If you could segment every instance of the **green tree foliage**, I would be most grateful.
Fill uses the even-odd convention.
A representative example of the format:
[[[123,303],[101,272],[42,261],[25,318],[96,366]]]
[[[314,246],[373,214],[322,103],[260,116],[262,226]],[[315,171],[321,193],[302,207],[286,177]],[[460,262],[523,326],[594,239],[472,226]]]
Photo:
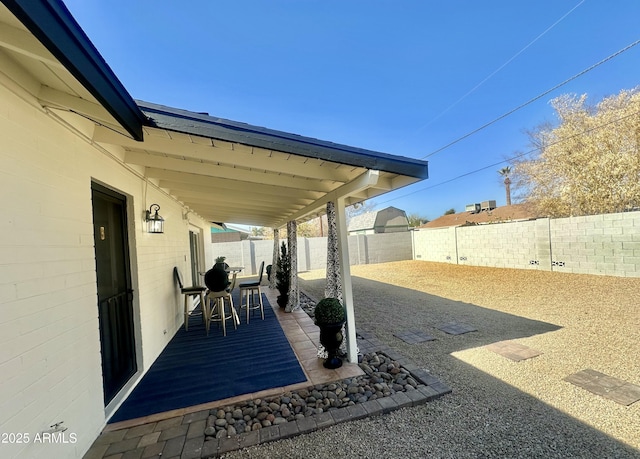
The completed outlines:
[[[443,215],[448,215],[455,214],[456,212],[454,208],[449,208],[451,209],[446,210]]]
[[[277,259],[276,284],[276,287],[282,297],[282,304],[278,303],[284,307],[289,290],[291,273],[291,262],[285,241],[281,241],[280,252]]]
[[[587,105],[587,96],[563,95],[551,101],[559,120],[557,125],[546,124],[529,133],[532,142],[538,151],[534,155],[515,161],[512,175],[515,184],[525,201],[533,204],[540,215],[559,217],[618,212],[640,207],[640,92],[638,87],[632,90],[623,90],[619,94],[605,98],[595,106]]]

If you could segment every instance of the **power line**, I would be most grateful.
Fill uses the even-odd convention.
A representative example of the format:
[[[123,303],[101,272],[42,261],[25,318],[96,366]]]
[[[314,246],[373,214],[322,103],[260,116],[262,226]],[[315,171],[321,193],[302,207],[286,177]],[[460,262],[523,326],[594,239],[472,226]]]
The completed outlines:
[[[434,155],[473,135],[510,115],[545,96],[559,88],[576,79],[599,66],[637,45],[640,44],[640,39],[609,56],[595,64],[567,79],[548,90],[489,122],[453,141],[421,158],[421,159],[425,159]]]
[[[581,0],[580,2],[540,34],[534,39],[495,70],[455,102],[449,106],[425,125],[419,128],[418,131],[422,130],[444,115],[463,100],[478,89],[481,86],[504,68],[530,47],[563,20],[587,0]]]
[[[457,176],[427,187],[381,202],[380,204],[387,203],[399,199],[446,184],[474,174],[512,161],[536,152],[542,149],[544,147],[537,147],[533,149],[506,159]],[[640,115],[640,110],[631,114],[591,128],[564,138],[563,138],[544,146],[549,147],[573,139],[579,136],[584,135],[607,126],[621,121],[636,115]]]

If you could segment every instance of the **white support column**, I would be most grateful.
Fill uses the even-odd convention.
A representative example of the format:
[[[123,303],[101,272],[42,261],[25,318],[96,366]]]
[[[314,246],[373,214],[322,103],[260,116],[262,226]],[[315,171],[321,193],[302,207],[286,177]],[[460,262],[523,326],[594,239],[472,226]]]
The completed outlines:
[[[271,270],[269,285],[269,288],[274,289],[276,288],[276,280],[277,266],[277,262],[279,255],[280,248],[279,237],[279,229],[273,228],[273,237],[274,243]]]
[[[335,203],[336,205],[336,218],[338,237],[338,249],[341,267],[340,277],[341,276],[343,294],[342,295],[347,317],[346,329],[347,351],[349,362],[354,363],[358,363],[355,316],[353,302],[353,295],[350,268],[348,244],[348,237],[346,221],[345,202],[345,198],[338,198]]]

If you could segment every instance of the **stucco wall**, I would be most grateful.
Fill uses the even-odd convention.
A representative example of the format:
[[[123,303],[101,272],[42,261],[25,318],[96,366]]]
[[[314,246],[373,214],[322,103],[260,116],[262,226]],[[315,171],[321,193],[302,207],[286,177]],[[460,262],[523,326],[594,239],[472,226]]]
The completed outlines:
[[[103,400],[92,215],[91,184],[93,180],[127,195],[137,350],[140,370],[147,369],[182,323],[182,298],[173,279],[173,266],[179,266],[186,277],[189,271],[188,221],[183,220],[180,205],[150,185],[146,187],[138,175],[120,165],[115,158],[123,152],[101,150],[82,137],[91,133],[92,123],[74,115],[61,113],[48,114],[30,103],[29,94],[17,94],[0,85],[0,324],[0,432],[24,432],[34,436],[60,420],[77,438],[77,443],[62,445],[38,444],[2,445],[2,457],[81,457],[105,425],[105,409]],[[158,203],[166,223],[164,235],[149,234],[143,231],[143,212],[152,203]],[[211,246],[203,243],[205,259],[211,260]],[[192,224],[206,229],[207,238],[209,229],[205,222],[193,219]],[[72,123],[74,131],[64,124]]]

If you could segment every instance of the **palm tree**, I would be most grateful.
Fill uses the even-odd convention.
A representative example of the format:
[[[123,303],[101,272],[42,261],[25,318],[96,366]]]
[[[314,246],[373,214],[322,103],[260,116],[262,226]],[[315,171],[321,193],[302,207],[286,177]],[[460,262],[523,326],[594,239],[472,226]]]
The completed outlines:
[[[508,166],[499,170],[498,172],[501,176],[505,177],[503,182],[505,186],[506,194],[506,205],[511,205],[511,193],[510,189],[511,181],[509,177],[509,176],[511,172],[511,168],[512,167]]]

